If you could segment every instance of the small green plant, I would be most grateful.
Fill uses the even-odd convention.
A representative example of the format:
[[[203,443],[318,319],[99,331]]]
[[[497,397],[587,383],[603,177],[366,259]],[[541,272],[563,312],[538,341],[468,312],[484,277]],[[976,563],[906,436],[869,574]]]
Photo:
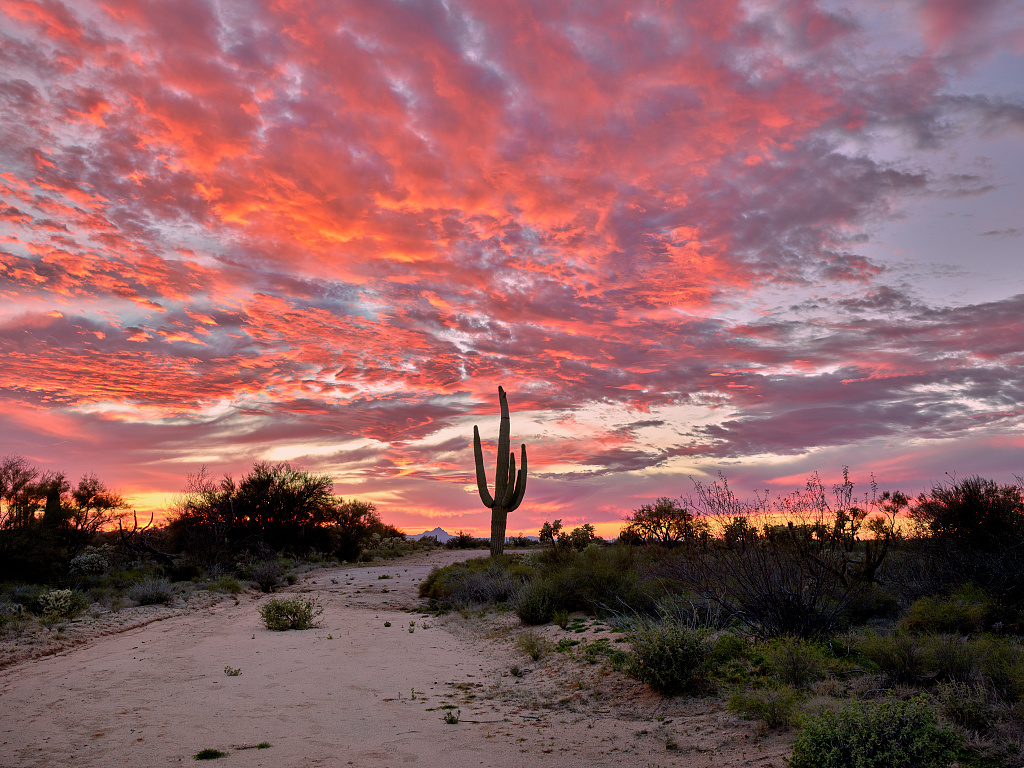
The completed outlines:
[[[239,676],[241,672],[241,668],[234,668],[229,665],[224,668],[224,672],[226,676]]]
[[[272,745],[268,742],[264,741],[257,744],[256,747],[258,749],[266,749],[271,748]]]
[[[392,579],[392,576],[388,574],[382,574],[377,577],[378,580]]]
[[[529,656],[534,661],[539,661],[550,649],[551,645],[549,641],[532,631],[520,633],[516,642],[518,648]]]
[[[517,665],[513,665],[510,669],[510,674],[515,677],[523,677],[523,670]]]
[[[569,614],[568,610],[562,609],[560,610],[554,611],[552,618],[552,622],[564,630],[567,628],[569,621]]]
[[[575,646],[580,644],[580,641],[567,638],[561,638],[555,646],[555,651],[561,653],[569,651]]]
[[[742,658],[746,656],[748,648],[746,642],[741,638],[730,632],[726,632],[718,637],[713,643],[711,649],[711,658],[714,662],[719,664]]]
[[[461,713],[461,708],[456,710],[448,710],[442,718],[444,723],[453,725],[458,724],[460,719]]]
[[[920,696],[908,701],[858,702],[850,704],[836,712],[827,710],[817,716],[805,719],[800,733],[794,742],[790,768],[949,768],[956,756],[960,740],[952,730],[938,725],[925,697]]]
[[[222,758],[228,756],[228,753],[216,749],[208,748],[209,749],[204,749],[197,753],[194,757],[195,760],[210,760]]]
[[[389,621],[385,621],[384,623],[384,627],[391,627],[392,625],[393,624]]]
[[[322,614],[323,610],[316,598],[271,598],[260,606],[259,611],[267,630],[282,631],[293,629],[302,630],[318,627],[320,623],[314,620]]]
[[[677,695],[701,682],[710,653],[709,645],[703,633],[678,624],[644,621],[630,635],[632,649],[627,673],[664,695]]]
[[[410,633],[414,633],[415,629],[415,621],[411,621],[409,624],[408,631]]]

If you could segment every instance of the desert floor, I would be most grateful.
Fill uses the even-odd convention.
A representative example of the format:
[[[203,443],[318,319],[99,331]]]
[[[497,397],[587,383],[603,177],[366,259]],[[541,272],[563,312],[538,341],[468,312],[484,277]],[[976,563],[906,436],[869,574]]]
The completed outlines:
[[[486,553],[442,551],[380,563],[316,570],[284,592],[316,595],[324,608],[320,629],[271,633],[263,627],[257,608],[264,595],[242,594],[238,599],[196,600],[172,609],[136,609],[124,615],[81,619],[32,653],[5,646],[0,657],[7,665],[0,673],[0,766],[7,768],[38,766],[158,766],[191,762],[198,751],[212,747],[228,753],[218,766],[491,766],[753,766],[782,768],[789,750],[787,736],[760,732],[757,725],[730,715],[721,699],[664,699],[618,673],[585,662],[570,653],[549,653],[536,662],[516,648],[515,637],[524,630],[513,615],[490,613],[486,618],[425,615],[416,588],[433,566]],[[573,638],[615,636],[608,628],[589,620],[587,632]],[[556,640],[565,633],[553,625],[539,630]],[[444,714],[459,712],[458,724],[445,723]],[[227,667],[241,670],[237,676],[226,675]]]

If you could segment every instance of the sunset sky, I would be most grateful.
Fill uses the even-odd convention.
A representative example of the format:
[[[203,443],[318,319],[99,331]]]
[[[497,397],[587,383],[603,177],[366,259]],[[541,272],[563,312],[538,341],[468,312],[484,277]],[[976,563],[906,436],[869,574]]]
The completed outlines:
[[[509,533],[535,533],[545,519],[595,523],[608,536],[628,511],[723,471],[740,494],[795,491],[814,470],[833,483],[846,465],[862,490],[873,472],[881,486],[916,493],[952,475],[981,474],[1007,483],[1024,470],[1024,4],[1019,0],[735,1],[496,0],[2,0],[0,21],[0,456],[19,453],[41,469],[96,473],[141,511],[163,510],[199,467],[238,477],[260,459],[333,475],[337,494],[374,501],[385,519],[413,533],[437,526],[483,533],[490,519],[473,486],[472,426],[480,425],[492,483],[500,383],[509,394],[513,445],[526,442],[531,472],[524,505],[509,517]]]

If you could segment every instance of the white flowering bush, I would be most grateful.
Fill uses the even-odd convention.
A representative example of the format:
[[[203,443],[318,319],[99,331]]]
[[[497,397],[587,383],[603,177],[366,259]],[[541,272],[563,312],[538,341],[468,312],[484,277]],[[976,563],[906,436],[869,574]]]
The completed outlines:
[[[110,562],[104,553],[96,548],[89,548],[72,559],[69,566],[69,577],[78,578],[101,575],[109,568]]]

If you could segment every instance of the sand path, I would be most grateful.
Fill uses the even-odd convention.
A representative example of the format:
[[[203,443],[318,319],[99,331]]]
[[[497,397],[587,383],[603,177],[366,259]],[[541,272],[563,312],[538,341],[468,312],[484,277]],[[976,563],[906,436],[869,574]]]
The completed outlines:
[[[503,636],[515,631],[511,621],[472,622],[426,617],[417,612],[416,587],[434,564],[481,553],[441,552],[378,564],[317,570],[290,591],[317,595],[325,608],[319,630],[272,632],[263,628],[256,606],[266,597],[249,595],[95,640],[51,656],[22,662],[0,672],[0,766],[6,768],[44,766],[154,766],[189,763],[201,749],[220,749],[229,755],[215,765],[276,766],[504,766],[693,765],[782,767],[785,741],[758,738],[750,724],[692,702],[659,700],[628,681],[593,677],[598,673],[551,661],[532,664]],[[459,724],[444,723],[445,705],[455,705],[461,713]],[[617,686],[624,699],[616,703],[600,697]],[[508,674],[515,663],[527,670],[522,678]],[[225,666],[242,670],[236,677],[225,674]]]

